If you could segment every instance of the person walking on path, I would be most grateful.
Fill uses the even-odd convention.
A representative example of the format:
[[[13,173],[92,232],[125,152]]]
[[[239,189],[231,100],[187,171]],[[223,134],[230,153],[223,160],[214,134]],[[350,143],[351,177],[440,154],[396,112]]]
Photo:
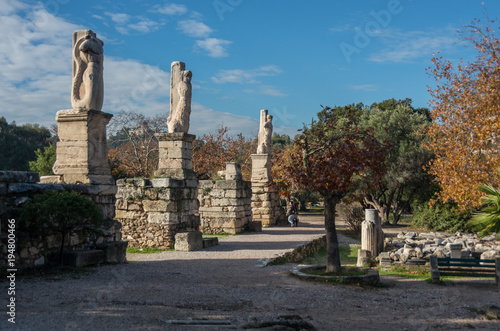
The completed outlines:
[[[297,212],[296,206],[293,201],[290,201],[290,205],[287,211],[288,222],[290,223],[291,227],[294,227],[295,219],[295,215]]]

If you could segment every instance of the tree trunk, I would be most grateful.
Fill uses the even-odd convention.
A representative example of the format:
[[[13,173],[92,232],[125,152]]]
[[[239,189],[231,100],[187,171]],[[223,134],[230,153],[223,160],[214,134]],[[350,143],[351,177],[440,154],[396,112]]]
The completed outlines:
[[[334,196],[324,197],[324,205],[325,225],[327,244],[327,259],[326,272],[340,272],[341,270],[339,247],[335,224],[335,214],[336,206],[338,199]]]

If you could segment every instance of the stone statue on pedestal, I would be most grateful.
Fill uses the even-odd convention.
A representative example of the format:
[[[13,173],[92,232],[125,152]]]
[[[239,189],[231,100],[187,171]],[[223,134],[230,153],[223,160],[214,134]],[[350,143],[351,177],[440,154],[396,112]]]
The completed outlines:
[[[271,151],[272,142],[271,140],[273,127],[272,122],[273,116],[268,114],[268,110],[266,109],[261,110],[260,123],[260,127],[258,137],[258,141],[257,154],[269,154]]]
[[[189,129],[189,122],[191,110],[191,104],[192,88],[191,84],[192,72],[188,70],[185,70],[185,63],[178,61],[172,63],[171,68],[170,104],[170,115],[167,120],[168,131],[169,133],[178,132],[182,132],[187,133]]]
[[[95,33],[91,30],[78,30],[73,33],[73,68],[72,87],[71,100],[73,109],[78,110],[83,109],[100,111],[102,108],[104,92],[103,89],[103,42],[97,38]]]

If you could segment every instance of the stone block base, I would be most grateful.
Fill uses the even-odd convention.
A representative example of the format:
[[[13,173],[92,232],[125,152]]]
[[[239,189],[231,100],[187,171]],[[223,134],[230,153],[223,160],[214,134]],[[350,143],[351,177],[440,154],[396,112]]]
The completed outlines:
[[[62,110],[57,113],[56,118],[58,125],[58,136],[56,161],[53,167],[54,174],[59,175],[64,183],[71,184],[98,184],[113,185],[114,181],[112,177],[108,161],[106,139],[106,126],[113,115],[95,110],[71,110]]]
[[[68,251],[64,252],[63,257],[63,261],[64,265],[67,265],[77,267],[83,267],[87,266],[100,264],[105,262],[105,255],[104,251],[100,250],[86,250],[84,251]]]
[[[203,241],[203,248],[207,248],[218,245],[218,238],[216,237],[212,238],[204,238]]]
[[[258,232],[262,232],[262,222],[260,221],[253,221],[249,223],[248,222],[248,227],[250,231]]]
[[[177,233],[175,236],[175,250],[180,251],[192,251],[199,250],[203,248],[203,242],[202,233],[199,231],[192,231],[190,232]]]
[[[104,252],[104,262],[109,263],[123,263],[127,262],[126,257],[126,250],[128,243],[127,241],[119,241],[115,242],[112,242],[101,244],[96,247]]]

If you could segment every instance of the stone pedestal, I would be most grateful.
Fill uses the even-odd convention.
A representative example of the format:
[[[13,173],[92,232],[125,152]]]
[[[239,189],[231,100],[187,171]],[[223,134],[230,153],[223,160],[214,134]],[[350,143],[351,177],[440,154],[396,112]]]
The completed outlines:
[[[265,226],[275,225],[278,220],[285,217],[280,207],[280,200],[278,191],[272,186],[272,179],[270,171],[271,165],[271,158],[269,154],[252,154],[252,217],[253,221],[260,221],[264,227]]]
[[[270,154],[251,154],[252,162],[252,175],[251,179],[252,183],[266,183],[271,181],[271,175],[270,171],[271,167],[271,158]]]
[[[162,177],[166,177],[180,179],[190,179],[197,178],[193,170],[192,172],[192,144],[196,137],[197,136],[182,132],[175,132],[173,133],[161,133],[155,135],[159,142],[159,157],[158,170],[155,171],[155,176]]]
[[[111,175],[110,169],[108,161],[106,139],[106,126],[113,115],[99,111],[82,109],[80,110],[69,109],[71,110],[62,110],[57,113],[56,118],[58,125],[58,135],[60,140],[57,144],[57,148],[56,161],[53,167],[54,173],[59,176],[62,182],[70,184],[96,184],[113,185],[114,181]]]

